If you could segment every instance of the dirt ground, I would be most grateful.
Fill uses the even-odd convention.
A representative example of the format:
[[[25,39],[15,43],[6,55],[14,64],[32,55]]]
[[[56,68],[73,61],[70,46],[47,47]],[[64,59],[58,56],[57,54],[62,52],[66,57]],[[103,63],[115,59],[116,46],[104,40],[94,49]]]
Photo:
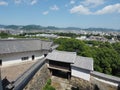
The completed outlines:
[[[10,82],[13,81],[14,81],[22,74],[31,66],[37,61],[27,61],[29,62],[24,62],[17,64],[9,66],[3,67],[1,67],[1,77],[3,80],[6,76],[7,78]]]
[[[72,87],[69,83],[68,79],[58,77],[54,76],[51,77],[52,82],[51,85],[57,90],[71,90],[71,86]]]

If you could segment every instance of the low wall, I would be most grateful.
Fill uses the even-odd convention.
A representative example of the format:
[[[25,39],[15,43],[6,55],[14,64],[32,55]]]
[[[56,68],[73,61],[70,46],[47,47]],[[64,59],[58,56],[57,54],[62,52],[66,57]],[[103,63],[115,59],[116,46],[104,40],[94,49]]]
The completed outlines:
[[[42,90],[42,89],[45,85],[47,81],[50,77],[50,73],[48,69],[46,64],[44,64],[41,68],[34,76],[29,82],[23,90]]]
[[[96,90],[120,90],[119,83],[120,85],[120,78],[108,75],[101,73],[93,71],[92,73],[91,71],[91,78],[90,82],[95,86]]]

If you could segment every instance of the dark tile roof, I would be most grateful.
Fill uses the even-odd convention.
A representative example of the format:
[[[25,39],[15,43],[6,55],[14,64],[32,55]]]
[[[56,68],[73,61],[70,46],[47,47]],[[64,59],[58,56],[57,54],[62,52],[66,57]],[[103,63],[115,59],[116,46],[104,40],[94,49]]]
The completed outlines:
[[[62,62],[70,63],[74,63],[74,62],[76,58],[76,52],[72,52],[62,51],[53,50],[52,52],[48,54],[46,58],[50,60],[52,60]]]
[[[72,52],[60,51],[55,50],[53,51],[52,52],[48,54],[46,58],[49,60],[57,61],[62,62],[71,63],[71,66],[75,66],[75,67],[84,69],[89,70],[93,70],[93,59],[91,58],[79,56],[76,55],[76,52]]]
[[[89,70],[93,70],[93,59],[91,58],[79,56],[77,56],[75,61],[74,64],[71,65],[73,66],[84,69]]]
[[[0,40],[0,54],[11,53],[18,52],[33,51],[37,50],[48,49],[46,50],[50,49],[50,48],[52,44],[52,42],[42,41],[38,39],[14,39],[12,40]]]

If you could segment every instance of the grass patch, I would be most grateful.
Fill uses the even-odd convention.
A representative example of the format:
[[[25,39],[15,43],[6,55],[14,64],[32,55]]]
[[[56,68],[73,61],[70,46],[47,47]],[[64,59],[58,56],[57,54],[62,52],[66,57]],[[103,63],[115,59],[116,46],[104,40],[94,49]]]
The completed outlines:
[[[55,88],[51,86],[51,79],[49,79],[46,84],[44,88],[42,89],[45,90],[55,90]]]

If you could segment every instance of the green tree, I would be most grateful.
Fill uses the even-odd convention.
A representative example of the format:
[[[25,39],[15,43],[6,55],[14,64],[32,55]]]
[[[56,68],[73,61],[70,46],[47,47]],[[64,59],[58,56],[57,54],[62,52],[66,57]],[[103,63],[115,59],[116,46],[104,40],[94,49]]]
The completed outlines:
[[[0,35],[1,38],[8,38],[9,36],[9,34],[4,32],[1,32]]]

